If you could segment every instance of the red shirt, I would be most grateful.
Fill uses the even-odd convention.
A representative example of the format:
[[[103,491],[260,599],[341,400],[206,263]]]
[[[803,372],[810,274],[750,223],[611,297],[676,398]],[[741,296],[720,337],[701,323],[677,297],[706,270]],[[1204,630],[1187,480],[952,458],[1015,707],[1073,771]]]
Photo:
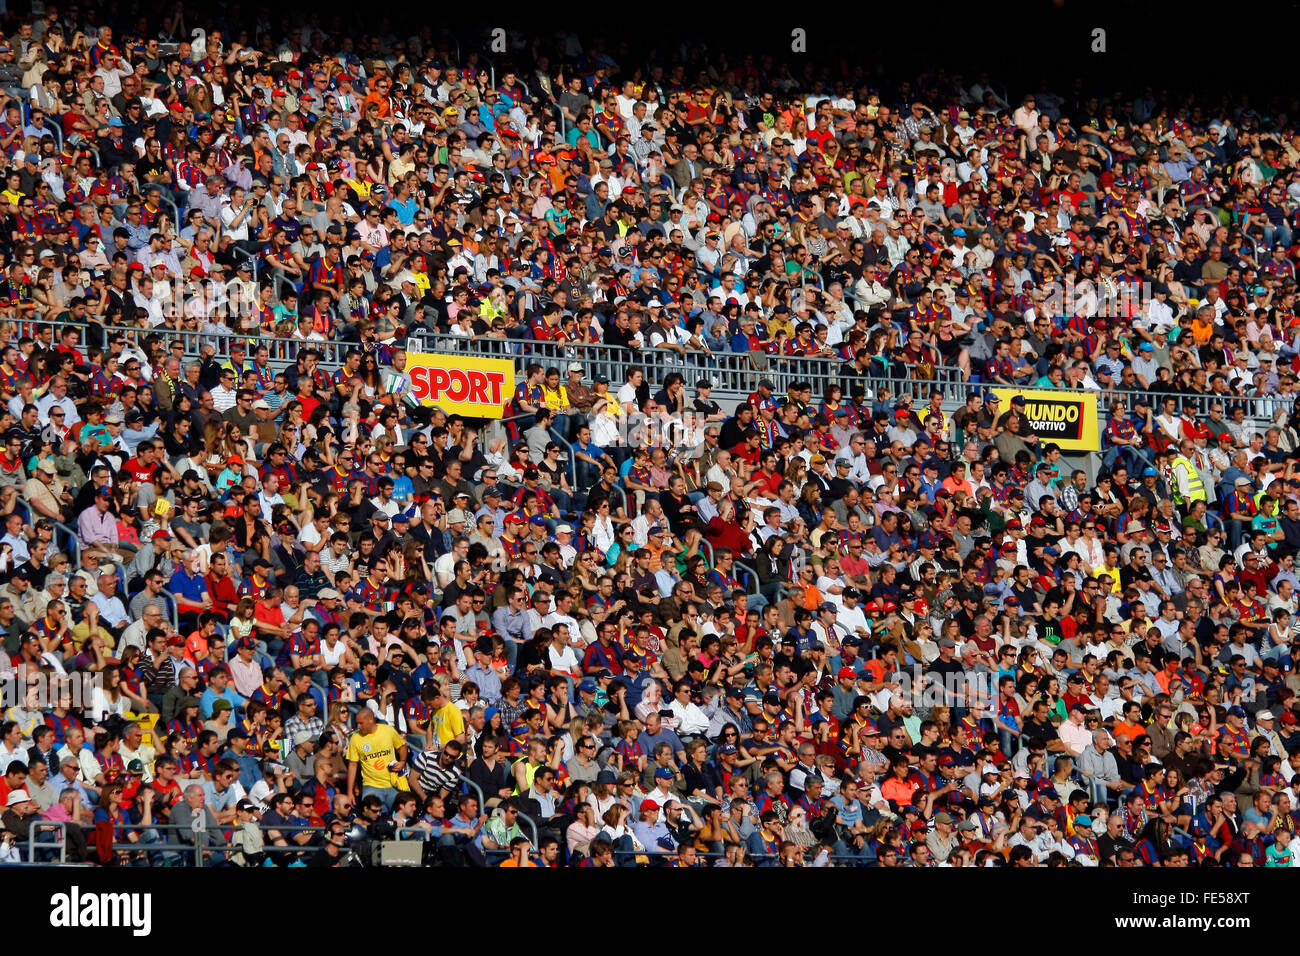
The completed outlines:
[[[228,575],[219,579],[214,575],[210,573],[204,577],[212,600],[214,611],[228,616],[238,601],[237,591],[232,577]]]
[[[154,474],[154,468],[143,465],[138,458],[133,458],[124,463],[123,469],[130,473],[134,481],[143,484],[152,482]]]
[[[725,522],[720,518],[716,516],[710,520],[706,532],[706,536],[715,550],[721,547],[728,547],[738,554],[746,555],[752,552],[752,542],[746,533],[735,522]]]
[[[733,458],[743,461],[754,467],[758,466],[762,450],[761,445],[751,450],[750,450],[746,441],[742,441],[734,447],[731,451]]]

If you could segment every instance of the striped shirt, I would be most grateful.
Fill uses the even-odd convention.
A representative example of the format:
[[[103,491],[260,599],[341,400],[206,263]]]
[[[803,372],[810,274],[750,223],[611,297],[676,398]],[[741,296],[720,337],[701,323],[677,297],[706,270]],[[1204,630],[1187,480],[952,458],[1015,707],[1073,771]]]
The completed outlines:
[[[437,794],[443,791],[454,792],[459,788],[459,776],[455,770],[442,767],[439,762],[440,750],[425,750],[412,757],[412,766],[418,773],[420,786],[427,794]]]
[[[342,571],[347,571],[351,565],[352,554],[348,551],[336,556],[332,548],[324,548],[320,550],[322,567],[331,575],[336,575]]]

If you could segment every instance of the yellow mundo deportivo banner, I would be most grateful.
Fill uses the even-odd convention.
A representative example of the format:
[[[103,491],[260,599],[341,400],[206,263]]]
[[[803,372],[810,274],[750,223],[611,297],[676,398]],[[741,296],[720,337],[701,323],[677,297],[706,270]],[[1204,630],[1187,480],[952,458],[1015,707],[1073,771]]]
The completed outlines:
[[[999,398],[999,414],[1011,410],[1011,400],[1018,395],[1025,399],[1024,413],[1029,420],[1031,432],[1042,442],[1053,442],[1063,451],[1100,451],[1100,439],[1098,421],[1097,397],[1094,393],[1060,390],[1043,390],[996,387],[991,389]]]
[[[419,404],[438,407],[448,414],[482,418],[503,418],[505,404],[513,397],[515,386],[514,363],[510,360],[426,353],[408,352],[406,372],[412,382],[412,396]]]

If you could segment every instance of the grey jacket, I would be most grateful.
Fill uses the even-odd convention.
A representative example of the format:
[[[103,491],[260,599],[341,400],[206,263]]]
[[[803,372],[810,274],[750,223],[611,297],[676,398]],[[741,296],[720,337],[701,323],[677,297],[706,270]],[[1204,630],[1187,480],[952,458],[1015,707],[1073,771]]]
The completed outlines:
[[[1078,760],[1078,767],[1081,774],[1090,774],[1092,778],[1105,783],[1118,782],[1120,777],[1113,752],[1109,749],[1103,753],[1098,752],[1094,744],[1090,743],[1084,749]]]

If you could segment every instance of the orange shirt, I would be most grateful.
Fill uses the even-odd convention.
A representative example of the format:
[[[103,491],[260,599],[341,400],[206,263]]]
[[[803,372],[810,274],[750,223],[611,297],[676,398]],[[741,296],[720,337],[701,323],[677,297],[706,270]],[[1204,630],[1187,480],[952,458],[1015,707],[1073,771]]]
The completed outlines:
[[[185,646],[186,656],[193,661],[200,661],[208,657],[209,652],[208,639],[203,637],[197,629],[187,638]]]
[[[942,482],[942,488],[954,496],[957,491],[964,491],[968,497],[974,498],[974,491],[973,486],[969,480],[956,481],[953,477],[949,477]]]
[[[891,775],[881,786],[882,797],[887,800],[893,800],[900,807],[911,804],[913,795],[920,785],[912,780],[899,780]]]
[[[1113,735],[1117,736],[1123,734],[1127,735],[1130,741],[1136,740],[1138,736],[1146,734],[1146,730],[1144,726],[1140,724],[1119,723],[1114,726]]]
[[[799,600],[799,605],[808,610],[815,610],[824,600],[819,590],[814,586],[809,586],[803,589],[802,597]]]
[[[888,672],[885,662],[881,659],[877,658],[866,661],[863,670],[871,682],[876,683],[883,682]]]
[[[391,103],[387,96],[371,91],[364,99],[362,105],[363,114],[370,104],[375,104],[378,108],[378,115],[382,117],[388,116],[391,110]]]

